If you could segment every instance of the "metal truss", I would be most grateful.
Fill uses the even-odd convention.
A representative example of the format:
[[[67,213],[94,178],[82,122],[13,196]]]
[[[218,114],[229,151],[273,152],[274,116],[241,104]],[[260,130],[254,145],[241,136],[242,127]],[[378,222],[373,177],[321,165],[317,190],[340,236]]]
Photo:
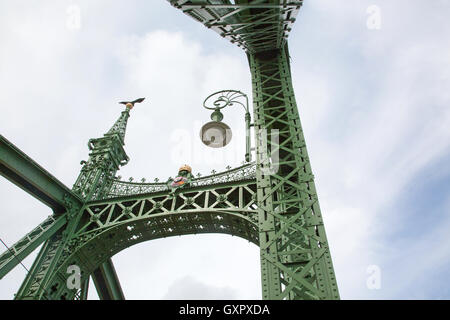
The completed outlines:
[[[252,76],[256,132],[275,133],[279,135],[278,141],[261,138],[257,139],[257,176],[262,280],[263,284],[263,298],[270,299],[338,299],[339,295],[328,246],[311,169],[291,81],[287,43],[282,49],[266,54],[249,54],[249,60]],[[274,154],[278,155],[278,160],[270,161]]]
[[[11,270],[32,252],[41,244],[48,239],[64,226],[67,222],[67,215],[63,215],[58,218],[50,216],[43,222],[6,251],[0,255],[0,279],[2,278]]]
[[[272,1],[268,0],[254,1],[235,1],[235,5],[228,1],[182,1],[169,1],[185,13],[217,32],[246,51],[252,75],[254,115],[255,123],[257,158],[256,178],[258,189],[257,198],[263,296],[264,299],[339,299],[339,295],[312,174],[294,94],[290,71],[288,48],[286,39],[301,5],[303,1]],[[269,139],[267,135],[277,135],[277,139]]]
[[[171,4],[246,50],[252,76],[256,161],[224,172],[192,179],[189,185],[179,189],[169,189],[165,183],[137,183],[120,181],[116,176],[117,170],[129,161],[123,146],[130,108],[125,110],[113,126],[103,137],[89,140],[90,153],[71,191],[3,138],[0,156],[0,170],[3,175],[50,206],[55,213],[0,257],[0,278],[41,243],[45,242],[17,294],[15,299],[87,299],[88,281],[91,276],[102,299],[125,299],[110,259],[113,255],[137,243],[165,237],[206,233],[224,233],[243,238],[259,246],[261,258],[262,299],[340,299],[312,172],[292,86],[288,48],[286,38],[302,1],[265,1],[185,0],[170,0]],[[74,264],[81,269],[81,288],[69,290],[67,269]]]
[[[254,0],[234,1],[235,5],[231,1],[223,0],[189,1],[185,0],[168,0],[172,5],[181,10],[186,14],[218,33],[223,37],[234,43],[248,52],[253,53],[281,48],[284,44],[295,20],[297,14],[304,1],[275,0],[269,1]]]
[[[77,265],[82,269],[82,282],[97,271],[113,255],[139,242],[172,236],[207,233],[224,233],[243,238],[258,245],[258,234],[255,180],[242,180],[237,183],[187,188],[175,193],[167,191],[89,202],[83,207],[77,228],[64,246],[58,238],[41,253],[48,258],[41,268],[43,273],[37,272],[31,285],[24,285],[19,292],[17,299],[72,299],[79,296],[79,292],[68,289],[65,283],[67,276],[66,270],[71,265]],[[49,273],[49,266],[53,260],[58,261]],[[55,260],[57,248],[63,249]],[[44,274],[52,276],[44,283]]]

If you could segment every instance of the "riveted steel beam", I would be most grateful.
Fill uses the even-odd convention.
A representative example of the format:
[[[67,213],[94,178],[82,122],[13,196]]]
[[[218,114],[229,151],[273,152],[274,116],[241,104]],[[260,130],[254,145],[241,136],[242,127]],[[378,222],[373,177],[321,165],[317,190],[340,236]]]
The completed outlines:
[[[100,299],[103,300],[126,300],[124,295],[116,272],[111,259],[106,260],[100,267],[93,272],[92,277]]]
[[[308,156],[292,85],[287,44],[280,49],[248,55],[252,75],[257,156],[257,166],[256,177],[258,189],[257,199],[261,258],[261,267],[263,299],[339,299],[339,295],[326,236]],[[279,137],[275,140],[264,138],[264,134],[269,135],[274,134]]]
[[[55,214],[59,214],[65,212],[69,203],[81,205],[83,201],[67,187],[18,148],[4,137],[0,134],[0,174],[51,208]]]
[[[66,224],[67,220],[67,215],[64,215],[57,218],[50,216],[29,233],[3,253],[0,256],[0,279],[1,279],[31,253],[41,244],[52,236]]]
[[[281,48],[285,43],[303,1],[277,0],[238,0],[233,3],[227,0],[201,0],[197,1],[175,0],[168,0],[172,5],[181,10],[187,15],[200,22],[210,29],[215,31],[228,40],[242,48],[247,52],[254,53]]]

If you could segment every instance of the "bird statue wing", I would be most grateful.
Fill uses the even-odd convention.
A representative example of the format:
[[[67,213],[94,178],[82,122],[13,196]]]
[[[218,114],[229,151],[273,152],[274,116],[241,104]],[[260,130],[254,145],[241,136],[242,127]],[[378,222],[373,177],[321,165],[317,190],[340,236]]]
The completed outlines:
[[[134,106],[135,103],[140,103],[144,101],[146,99],[144,98],[141,98],[137,99],[133,101],[123,101],[118,103],[121,104],[128,105],[126,104],[130,103]]]
[[[131,102],[131,103],[135,104],[133,103],[140,103],[144,101],[146,99],[144,98],[141,98],[137,99]]]

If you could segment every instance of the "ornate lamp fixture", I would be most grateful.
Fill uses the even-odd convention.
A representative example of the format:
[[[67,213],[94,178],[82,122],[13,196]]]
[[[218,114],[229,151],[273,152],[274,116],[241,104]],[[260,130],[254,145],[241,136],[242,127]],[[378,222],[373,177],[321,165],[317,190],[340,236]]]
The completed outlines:
[[[212,94],[206,98],[203,104],[203,107],[209,110],[214,110],[210,117],[212,121],[207,123],[201,128],[200,137],[203,143],[209,147],[218,148],[226,146],[231,140],[232,136],[232,132],[229,126],[222,122],[223,118],[223,115],[220,110],[228,106],[232,106],[235,104],[241,105],[245,110],[246,136],[246,148],[245,161],[250,162],[251,158],[250,149],[251,151],[250,141],[250,115],[248,107],[248,96],[241,92],[234,90],[223,90]]]

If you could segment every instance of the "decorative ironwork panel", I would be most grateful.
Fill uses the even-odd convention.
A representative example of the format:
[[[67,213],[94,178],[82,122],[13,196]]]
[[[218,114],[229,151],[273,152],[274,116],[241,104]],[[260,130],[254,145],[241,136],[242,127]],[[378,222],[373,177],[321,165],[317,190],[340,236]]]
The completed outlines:
[[[220,173],[210,175],[203,177],[193,178],[191,184],[192,187],[207,186],[216,184],[229,183],[245,180],[251,180],[255,178],[256,167],[254,163],[250,163],[237,168]],[[114,179],[112,183],[111,188],[104,198],[111,198],[132,195],[143,194],[167,191],[168,187],[166,183],[137,183],[122,181]]]
[[[80,292],[76,290],[69,290],[64,284],[67,279],[67,267],[74,264],[82,269],[82,281],[86,280],[89,275],[112,256],[122,250],[140,242],[166,237],[191,234],[222,233],[243,238],[258,245],[258,224],[256,200],[256,181],[243,180],[231,186],[215,186],[209,189],[201,187],[193,187],[174,192],[167,192],[144,195],[137,195],[114,199],[89,202],[82,210],[76,229],[71,232],[71,237],[63,244],[60,238],[46,244],[41,253],[42,257],[36,266],[39,267],[30,283],[20,290],[18,298],[23,299],[72,299],[78,297]],[[56,262],[52,272],[48,272],[52,260]],[[44,282],[44,276],[52,276]]]

